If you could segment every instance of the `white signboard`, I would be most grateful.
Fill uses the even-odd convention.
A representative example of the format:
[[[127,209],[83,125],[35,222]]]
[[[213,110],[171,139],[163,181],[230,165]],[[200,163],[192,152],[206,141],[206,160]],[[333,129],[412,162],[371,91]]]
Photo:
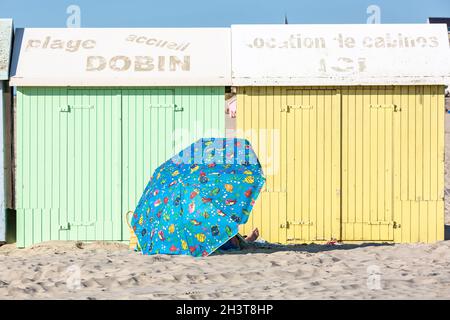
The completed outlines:
[[[231,85],[231,65],[230,30],[226,28],[160,28],[127,29],[105,28],[98,29],[80,28],[59,28],[53,29],[28,28],[16,30],[11,84],[15,86],[162,86],[166,85],[187,86],[196,86]]]
[[[255,85],[369,85],[420,84],[446,84],[450,76],[450,52],[446,26],[437,24],[407,24],[331,25],[232,25],[232,81],[234,86]]]

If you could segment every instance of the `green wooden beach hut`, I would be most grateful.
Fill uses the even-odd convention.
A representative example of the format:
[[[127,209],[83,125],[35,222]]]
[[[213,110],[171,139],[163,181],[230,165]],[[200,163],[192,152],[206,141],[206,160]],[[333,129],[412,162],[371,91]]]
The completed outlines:
[[[128,241],[129,233],[125,218],[126,211],[133,210],[154,169],[177,151],[204,136],[224,136],[224,89],[231,81],[229,30],[224,28],[184,29],[16,29],[11,85],[17,86],[16,135],[15,206],[17,217],[17,247],[23,247],[46,240]]]

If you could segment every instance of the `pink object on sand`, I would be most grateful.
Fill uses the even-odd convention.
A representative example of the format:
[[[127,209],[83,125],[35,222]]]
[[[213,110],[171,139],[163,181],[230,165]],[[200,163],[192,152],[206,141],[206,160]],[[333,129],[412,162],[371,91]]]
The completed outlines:
[[[231,118],[236,118],[237,103],[237,99],[235,95],[226,101],[227,105],[227,114],[229,114]]]

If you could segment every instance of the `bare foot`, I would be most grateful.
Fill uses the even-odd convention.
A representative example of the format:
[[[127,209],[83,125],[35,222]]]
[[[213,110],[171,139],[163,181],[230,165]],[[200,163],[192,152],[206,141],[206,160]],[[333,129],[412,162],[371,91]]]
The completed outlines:
[[[248,234],[248,236],[244,239],[248,242],[254,242],[259,236],[259,231],[256,227],[249,236]]]

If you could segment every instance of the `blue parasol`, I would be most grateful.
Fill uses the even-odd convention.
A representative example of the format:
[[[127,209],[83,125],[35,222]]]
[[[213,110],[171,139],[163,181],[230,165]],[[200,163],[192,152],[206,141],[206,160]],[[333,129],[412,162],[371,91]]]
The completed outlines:
[[[255,202],[265,181],[260,164],[249,142],[243,139],[203,138],[182,151],[157,168],[145,189],[135,211],[131,224],[143,254],[180,254],[196,256],[207,256],[237,234],[239,225],[246,223]]]

